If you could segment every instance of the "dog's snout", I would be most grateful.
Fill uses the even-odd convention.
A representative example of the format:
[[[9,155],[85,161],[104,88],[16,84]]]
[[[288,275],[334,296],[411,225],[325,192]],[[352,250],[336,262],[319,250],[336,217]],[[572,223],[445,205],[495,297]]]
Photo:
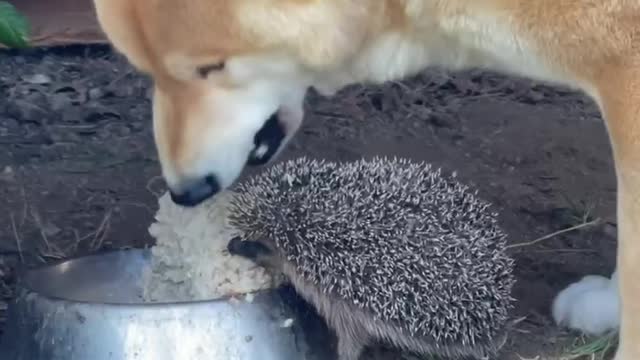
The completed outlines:
[[[261,129],[256,134],[254,138],[254,148],[251,152],[247,164],[253,166],[266,164],[278,151],[286,136],[286,131],[282,124],[281,124],[277,113],[274,113],[265,123]]]
[[[198,205],[209,198],[213,196],[220,191],[220,184],[212,174],[197,180],[192,180],[185,183],[176,188],[170,189],[171,200],[178,205],[189,207],[193,207]]]

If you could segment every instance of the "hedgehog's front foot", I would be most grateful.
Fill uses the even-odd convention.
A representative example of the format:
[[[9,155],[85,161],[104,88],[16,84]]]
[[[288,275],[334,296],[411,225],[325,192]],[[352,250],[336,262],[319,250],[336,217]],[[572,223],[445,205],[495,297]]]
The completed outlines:
[[[238,256],[247,257],[249,256],[245,256],[245,247],[240,237],[233,237],[229,242],[227,246],[227,249],[231,255]]]
[[[260,266],[274,270],[279,268],[278,265],[279,263],[274,255],[274,252],[266,245],[257,241],[243,240],[239,237],[235,237],[227,244],[227,249],[231,255],[243,257],[252,261]]]
[[[244,241],[239,237],[234,237],[228,244],[227,248],[230,254],[247,258],[251,260],[255,260],[261,256],[267,256],[271,254],[271,252],[264,244],[254,241]]]

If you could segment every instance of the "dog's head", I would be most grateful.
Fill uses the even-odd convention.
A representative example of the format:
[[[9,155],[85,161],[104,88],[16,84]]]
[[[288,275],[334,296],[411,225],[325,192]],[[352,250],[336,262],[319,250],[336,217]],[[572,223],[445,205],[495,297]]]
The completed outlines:
[[[303,116],[303,99],[308,88],[346,64],[366,39],[368,33],[375,24],[371,15],[380,11],[382,1],[318,0],[95,0],[98,19],[110,42],[139,70],[150,75],[154,83],[153,110],[154,135],[163,173],[176,203],[186,206],[196,205],[233,183],[246,165],[264,164],[278,154],[300,126]]]

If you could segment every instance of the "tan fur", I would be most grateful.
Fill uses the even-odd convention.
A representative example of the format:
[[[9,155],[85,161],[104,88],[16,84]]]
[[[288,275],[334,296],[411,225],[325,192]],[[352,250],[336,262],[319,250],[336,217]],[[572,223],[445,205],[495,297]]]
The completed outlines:
[[[226,154],[242,159],[250,133],[260,126],[240,109],[245,99],[256,98],[254,116],[278,109],[287,111],[285,87],[305,89],[312,86],[327,94],[353,82],[377,82],[401,78],[419,71],[430,65],[444,65],[450,68],[483,67],[569,85],[583,90],[597,101],[603,111],[613,146],[619,187],[618,198],[619,239],[618,265],[622,306],[621,343],[616,360],[640,360],[640,283],[636,281],[640,276],[640,189],[640,20],[640,2],[632,0],[215,0],[95,0],[100,23],[111,41],[134,65],[154,78],[158,95],[154,101],[156,138],[164,173],[170,184],[205,171],[219,171],[225,179],[224,187],[237,177],[240,165],[223,162],[218,158],[238,144],[238,152]],[[197,78],[195,67],[226,59],[231,68],[202,79]],[[280,94],[260,105],[258,99],[281,90]],[[251,86],[260,82],[270,91],[262,93]],[[298,123],[302,118],[290,117],[289,122]]]

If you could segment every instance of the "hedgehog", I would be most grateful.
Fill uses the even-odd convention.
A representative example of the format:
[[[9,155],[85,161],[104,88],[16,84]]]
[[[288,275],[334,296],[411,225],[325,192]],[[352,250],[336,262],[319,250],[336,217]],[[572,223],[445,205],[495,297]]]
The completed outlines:
[[[427,163],[400,158],[377,157],[348,162],[334,162],[303,157],[274,164],[260,174],[236,185],[236,196],[229,202],[229,221],[243,233],[232,238],[227,247],[230,254],[248,259],[272,273],[282,275],[303,299],[314,306],[337,336],[338,360],[357,360],[367,346],[381,343],[408,353],[456,358],[486,358],[496,354],[504,344],[511,325],[510,313],[514,299],[511,295],[514,261],[506,254],[506,235],[489,203],[479,198],[476,192],[457,181],[455,173],[447,177]]]

